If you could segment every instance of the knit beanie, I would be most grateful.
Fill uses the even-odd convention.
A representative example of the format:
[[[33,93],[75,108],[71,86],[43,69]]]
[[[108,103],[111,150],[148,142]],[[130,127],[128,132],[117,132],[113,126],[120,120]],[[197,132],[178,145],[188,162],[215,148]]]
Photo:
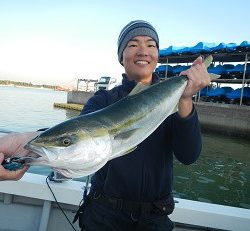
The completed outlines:
[[[154,27],[149,23],[145,21],[141,20],[134,20],[136,21],[132,21],[125,26],[122,30],[119,36],[118,41],[118,59],[121,64],[123,52],[127,45],[130,40],[137,36],[148,36],[152,38],[156,43],[158,50],[159,48],[159,40],[158,35]]]

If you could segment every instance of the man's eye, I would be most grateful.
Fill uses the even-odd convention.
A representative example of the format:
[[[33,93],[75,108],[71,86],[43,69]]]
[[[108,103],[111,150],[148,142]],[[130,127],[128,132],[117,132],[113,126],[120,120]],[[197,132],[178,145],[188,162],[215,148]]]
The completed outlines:
[[[129,44],[129,47],[136,47],[136,44]]]

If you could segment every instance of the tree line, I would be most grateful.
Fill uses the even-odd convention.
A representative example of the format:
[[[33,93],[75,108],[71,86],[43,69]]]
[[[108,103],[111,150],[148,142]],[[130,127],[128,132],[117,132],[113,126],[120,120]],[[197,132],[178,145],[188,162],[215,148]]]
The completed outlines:
[[[13,85],[17,86],[30,87],[47,88],[51,89],[55,89],[56,87],[57,86],[42,84],[43,85],[37,84],[33,84],[30,82],[31,83],[17,81],[7,80],[0,80],[0,85]]]

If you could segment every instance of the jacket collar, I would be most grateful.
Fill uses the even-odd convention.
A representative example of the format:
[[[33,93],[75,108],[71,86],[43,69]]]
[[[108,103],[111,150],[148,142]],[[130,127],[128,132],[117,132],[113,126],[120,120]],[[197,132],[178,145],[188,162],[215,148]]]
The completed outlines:
[[[122,75],[123,79],[122,80],[122,84],[126,91],[130,92],[134,88],[137,83],[135,80],[130,81],[125,73],[123,74]],[[154,84],[160,81],[160,80],[159,76],[155,73],[153,73],[152,78],[152,84]]]

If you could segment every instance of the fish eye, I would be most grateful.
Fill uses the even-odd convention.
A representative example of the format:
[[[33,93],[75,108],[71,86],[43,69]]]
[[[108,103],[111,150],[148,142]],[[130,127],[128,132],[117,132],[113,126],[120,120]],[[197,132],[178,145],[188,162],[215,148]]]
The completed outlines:
[[[69,146],[71,144],[71,140],[67,138],[64,138],[62,141],[63,145],[65,146]]]

